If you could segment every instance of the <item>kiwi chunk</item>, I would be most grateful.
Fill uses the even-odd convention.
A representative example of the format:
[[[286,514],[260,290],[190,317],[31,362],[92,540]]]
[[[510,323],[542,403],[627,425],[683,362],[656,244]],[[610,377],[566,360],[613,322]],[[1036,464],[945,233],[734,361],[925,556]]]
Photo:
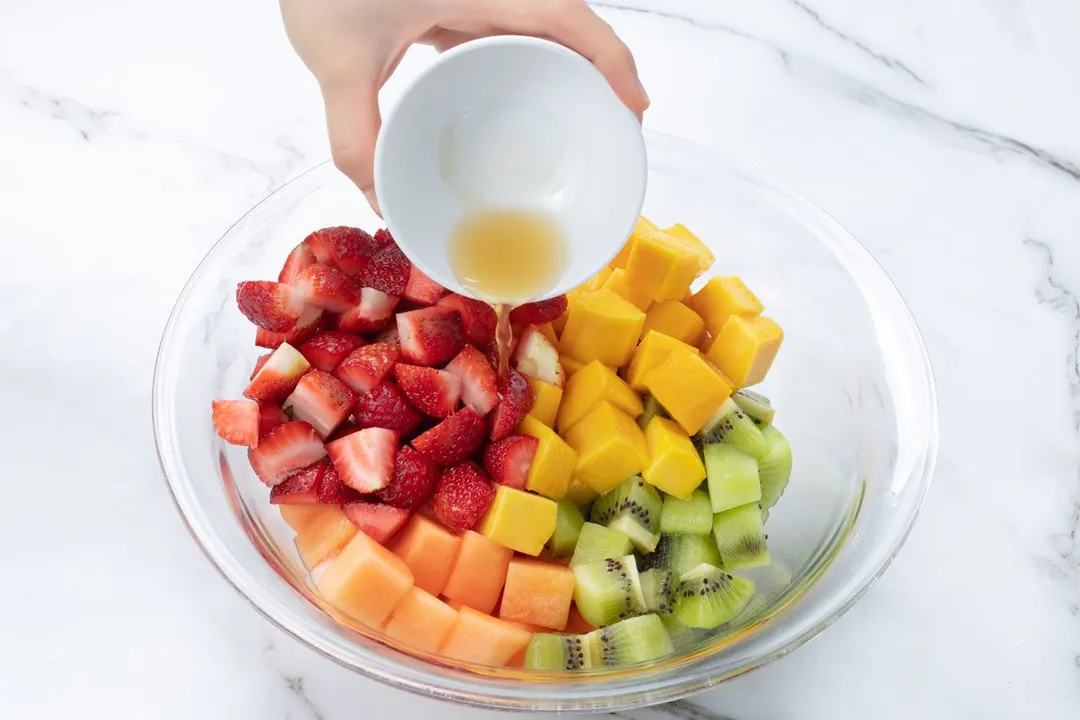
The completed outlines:
[[[779,430],[771,425],[763,429],[762,433],[767,445],[766,453],[758,462],[758,468],[761,491],[761,504],[763,512],[763,518],[767,518],[769,509],[773,507],[782,495],[787,486],[791,474],[792,462],[791,448],[788,442]]]
[[[764,530],[761,509],[757,503],[751,503],[716,514],[713,523],[713,534],[720,554],[722,567],[727,570],[745,569],[764,566],[771,563]]]
[[[643,412],[637,417],[637,423],[641,429],[645,430],[652,418],[657,416],[665,418],[669,418],[667,411],[662,407],[657,399],[650,394],[646,393],[642,395]]]
[[[590,521],[619,531],[628,536],[635,547],[642,552],[653,552],[659,540],[661,515],[663,503],[657,491],[639,476],[632,476],[615,488],[598,498],[592,506]]]
[[[680,587],[675,600],[675,619],[687,627],[709,629],[717,627],[737,616],[755,595],[756,589],[752,581],[726,572],[717,567],[707,564],[702,564],[680,577]]]
[[[660,527],[661,533],[709,534],[712,528],[712,519],[713,513],[709,496],[704,490],[695,490],[687,499],[680,499],[670,495],[664,495]]]
[[[735,402],[732,398],[728,398],[694,437],[702,445],[714,443],[730,443],[756,459],[764,454],[766,447],[761,431],[753,421]]]
[[[619,558],[610,558],[594,562],[575,565],[572,569],[575,580],[574,600],[581,615],[586,621],[595,626],[606,626],[618,621],[646,612],[636,561],[632,554]]]
[[[719,566],[721,559],[714,538],[710,535],[679,534],[663,534],[656,551],[646,556],[642,565],[643,569],[661,569],[669,571],[677,578],[686,572],[703,563]]]
[[[678,586],[678,582],[674,574],[666,570],[654,568],[639,573],[642,592],[647,610],[662,615],[667,615],[673,612],[675,592]]]
[[[580,531],[571,561],[571,566],[612,558],[622,557],[631,553],[632,545],[630,539],[625,534],[591,522],[585,522]]]
[[[673,615],[662,615],[661,620],[668,632],[670,638],[674,641],[676,641],[690,635],[695,631],[679,622]]]
[[[572,501],[564,499],[558,502],[555,529],[547,544],[548,549],[552,556],[558,558],[570,556],[574,553],[581,530],[585,522],[580,510]]]
[[[594,638],[591,633],[583,635],[543,633],[534,633],[526,649],[524,668],[532,670],[587,670],[593,668],[593,660],[596,654],[592,646]]]
[[[594,638],[595,659],[599,661],[598,665],[605,667],[623,667],[655,660],[672,654],[674,650],[670,637],[660,617],[654,614],[647,614],[620,621],[608,627],[598,629],[590,633]]]
[[[721,443],[705,445],[703,453],[707,474],[708,488],[713,512],[716,513],[750,503],[758,503],[761,499],[761,489],[757,461],[732,444]]]
[[[769,425],[774,421],[775,411],[768,397],[744,388],[736,391],[732,396],[733,400],[746,415],[760,427]]]

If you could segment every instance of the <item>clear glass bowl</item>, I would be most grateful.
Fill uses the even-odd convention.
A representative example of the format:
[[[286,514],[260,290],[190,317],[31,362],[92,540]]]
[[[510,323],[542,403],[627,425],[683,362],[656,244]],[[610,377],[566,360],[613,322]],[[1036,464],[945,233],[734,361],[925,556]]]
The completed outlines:
[[[403,651],[377,632],[333,619],[337,615],[317,594],[293,547],[292,535],[249,467],[244,449],[222,444],[212,428],[209,409],[212,398],[239,396],[260,349],[253,346],[253,328],[237,311],[233,294],[240,280],[275,277],[289,249],[316,227],[345,224],[373,229],[380,224],[353,186],[329,164],[315,168],[270,195],[239,220],[209,252],[179,297],[160,346],[153,390],[153,420],[159,456],[176,503],[197,542],[222,575],[269,620],[328,657],[357,672],[407,690],[477,706],[523,710],[600,711],[646,705],[687,696],[771,661],[808,641],[846,611],[884,571],[910,531],[929,483],[936,453],[937,409],[931,368],[919,332],[898,291],[865,249],[835,221],[794,191],[693,144],[649,132],[649,185],[643,214],[663,225],[683,222],[713,247],[718,272],[742,275],[785,330],[785,344],[762,390],[778,407],[776,424],[790,440],[795,458],[792,480],[766,525],[774,566],[753,572],[762,599],[730,625],[682,644],[678,656],[644,666],[571,675],[475,667]]]

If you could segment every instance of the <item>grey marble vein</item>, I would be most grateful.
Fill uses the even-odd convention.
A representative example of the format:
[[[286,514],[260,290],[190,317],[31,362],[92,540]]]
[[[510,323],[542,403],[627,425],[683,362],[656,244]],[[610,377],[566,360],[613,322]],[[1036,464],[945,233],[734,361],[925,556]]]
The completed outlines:
[[[662,720],[666,718],[674,718],[678,720],[735,720],[728,716],[716,713],[698,704],[683,699],[665,704],[634,711],[610,713],[612,716],[624,718],[628,720]]]
[[[296,696],[299,701],[309,712],[312,720],[324,720],[323,714],[316,708],[306,693],[303,676],[291,676],[282,671],[271,659],[276,646],[271,638],[263,649],[267,665],[273,672],[280,676],[289,692]],[[287,713],[284,720],[290,720],[291,714]]]

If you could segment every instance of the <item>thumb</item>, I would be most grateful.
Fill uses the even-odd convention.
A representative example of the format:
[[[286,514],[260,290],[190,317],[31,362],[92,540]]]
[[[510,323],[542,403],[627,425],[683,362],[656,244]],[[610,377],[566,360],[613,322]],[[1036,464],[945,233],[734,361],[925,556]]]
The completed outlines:
[[[374,159],[376,140],[381,124],[381,118],[378,101],[378,85],[374,74],[353,73],[335,77],[321,83],[332,156],[335,166],[354,182],[363,193],[374,211],[382,217],[374,189]]]

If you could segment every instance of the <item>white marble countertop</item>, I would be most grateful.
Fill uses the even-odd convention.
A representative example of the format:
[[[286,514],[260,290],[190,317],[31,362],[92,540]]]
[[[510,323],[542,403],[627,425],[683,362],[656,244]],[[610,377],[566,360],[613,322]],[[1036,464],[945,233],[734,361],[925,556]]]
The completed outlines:
[[[616,0],[600,9],[633,48],[654,104],[645,125],[718,147],[802,190],[857,234],[894,278],[922,327],[939,382],[942,450],[934,484],[908,545],[872,592],[821,637],[781,661],[694,699],[623,717],[758,720],[1076,718],[1080,716],[1080,47],[1080,5],[1069,0],[757,0]],[[0,540],[0,718],[344,719],[415,713],[444,719],[488,715],[415,697],[350,674],[285,636],[251,610],[204,559],[175,513],[157,463],[149,422],[151,371],[160,334],[176,295],[203,254],[228,225],[270,190],[328,156],[317,89],[286,43],[274,2],[3,0],[0,10],[0,387],[7,411],[2,418]],[[387,95],[430,59],[421,51],[408,57]]]

